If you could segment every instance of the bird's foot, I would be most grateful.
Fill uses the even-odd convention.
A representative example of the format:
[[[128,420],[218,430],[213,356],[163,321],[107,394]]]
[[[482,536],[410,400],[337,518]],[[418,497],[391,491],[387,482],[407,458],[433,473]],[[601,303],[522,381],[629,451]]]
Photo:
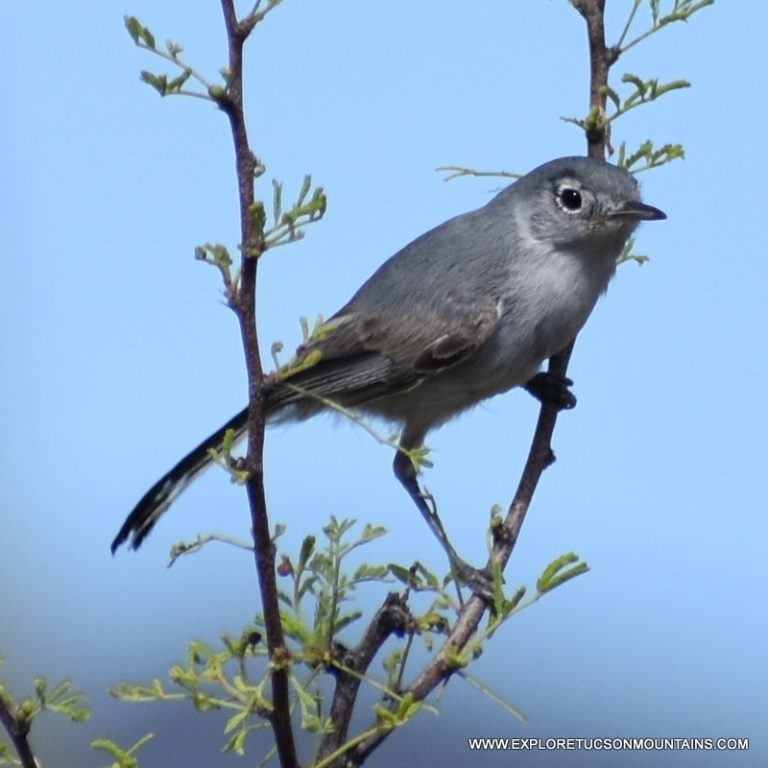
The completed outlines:
[[[577,402],[576,398],[569,389],[573,384],[572,379],[549,372],[539,372],[524,385],[525,390],[542,403],[550,404],[561,410],[568,410],[574,408]]]

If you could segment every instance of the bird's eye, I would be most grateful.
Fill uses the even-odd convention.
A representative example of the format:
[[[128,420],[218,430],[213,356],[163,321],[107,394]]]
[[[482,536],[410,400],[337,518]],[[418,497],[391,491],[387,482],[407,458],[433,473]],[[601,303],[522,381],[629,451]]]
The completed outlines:
[[[576,188],[566,186],[560,189],[557,194],[557,201],[566,212],[577,212],[582,208],[583,200],[581,192]]]

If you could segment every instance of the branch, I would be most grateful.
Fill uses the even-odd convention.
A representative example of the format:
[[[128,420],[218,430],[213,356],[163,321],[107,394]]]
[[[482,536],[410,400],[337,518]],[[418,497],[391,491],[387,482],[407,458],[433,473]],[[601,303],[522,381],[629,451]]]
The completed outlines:
[[[515,494],[504,521],[502,532],[493,548],[492,557],[503,569],[511,556],[541,475],[554,459],[550,443],[556,422],[558,410],[554,405],[544,404],[541,409],[528,457]],[[441,650],[407,689],[405,693],[411,693],[415,701],[421,701],[440,685],[448,680],[457,668],[455,657],[467,644],[476,632],[488,607],[483,598],[473,595],[463,607],[454,626]],[[390,731],[378,731],[356,747],[352,764],[359,766],[386,737]],[[572,343],[567,349],[550,359],[549,371],[564,376],[573,346]]]
[[[270,719],[282,768],[293,768],[298,765],[294,737],[291,724],[288,670],[290,656],[286,647],[281,623],[275,567],[275,548],[271,537],[264,489],[263,458],[265,423],[263,378],[256,324],[256,291],[258,258],[264,251],[263,237],[255,226],[253,215],[255,174],[260,166],[249,145],[243,107],[243,47],[255,24],[242,25],[238,20],[233,0],[221,0],[228,41],[229,59],[226,91],[216,94],[217,103],[229,118],[235,152],[240,211],[241,239],[241,279],[233,304],[239,323],[246,359],[249,401],[248,416],[248,445],[243,467],[248,474],[246,487],[251,515],[256,564],[269,653],[273,668],[271,679],[273,709]]]
[[[605,41],[604,18],[605,0],[571,0],[573,5],[586,21],[589,46],[590,64],[590,116],[586,130],[588,148],[587,155],[596,159],[604,160],[607,146],[610,140],[609,125],[606,116],[606,93],[605,88],[608,84],[608,71],[618,58],[621,52],[619,48],[607,48]]]
[[[501,177],[515,179],[520,178],[521,174],[502,170],[500,171],[482,171],[462,166],[438,166],[435,171],[441,171],[447,174],[444,181],[450,181],[457,178],[465,176],[480,177]]]
[[[349,726],[362,677],[385,642],[392,635],[402,636],[412,619],[407,604],[407,598],[396,593],[390,593],[369,624],[363,637],[355,649],[344,655],[342,660],[345,669],[337,669],[336,674],[337,678],[329,717],[335,726],[333,732],[325,734],[319,752],[318,760],[328,758],[343,746],[346,741]]]
[[[38,764],[35,758],[27,738],[29,731],[29,722],[21,717],[16,718],[11,711],[7,702],[4,696],[0,695],[0,721],[7,732],[19,757],[23,768],[38,768]]]
[[[489,568],[495,563],[503,570],[511,556],[542,473],[554,460],[551,443],[559,408],[545,402],[541,408],[528,456],[517,489],[502,526],[498,530],[489,562]],[[487,603],[479,596],[473,595],[462,608],[444,646],[406,690],[417,701],[421,701],[441,684],[448,680],[457,668],[456,655],[463,650],[476,632],[488,608]],[[602,86],[607,85],[609,68],[618,59],[618,50],[606,48],[603,17],[605,0],[571,0],[574,6],[587,22],[590,57],[590,108],[604,117],[606,96]],[[587,133],[588,156],[604,160],[608,136],[608,122],[598,121]],[[381,743],[391,731],[378,730],[356,746],[349,756],[349,764],[360,765]],[[549,372],[565,378],[575,339],[564,350],[550,358],[548,365]]]

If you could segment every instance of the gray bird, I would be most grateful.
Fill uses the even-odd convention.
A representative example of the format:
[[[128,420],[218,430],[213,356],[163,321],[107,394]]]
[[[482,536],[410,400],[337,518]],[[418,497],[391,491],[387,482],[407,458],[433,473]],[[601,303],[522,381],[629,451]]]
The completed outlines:
[[[567,390],[568,380],[557,381],[538,371],[543,361],[566,347],[582,328],[615,271],[617,259],[639,221],[666,219],[664,212],[641,202],[637,182],[628,172],[610,164],[585,157],[566,157],[543,164],[501,191],[484,207],[451,219],[424,234],[386,261],[329,321],[325,333],[303,345],[286,373],[269,378],[265,391],[267,416],[271,421],[302,420],[327,408],[327,401],[393,422],[402,430],[393,470],[442,542],[454,564],[460,563],[417,481],[417,469],[406,452],[422,445],[428,432],[489,397],[522,385],[540,399],[554,399],[561,408],[576,402]],[[112,543],[112,552],[127,540],[137,549],[162,514],[197,475],[211,464],[210,448],[221,449],[226,431],[232,429],[239,438],[246,432],[248,409],[244,409],[175,465],[140,499]]]

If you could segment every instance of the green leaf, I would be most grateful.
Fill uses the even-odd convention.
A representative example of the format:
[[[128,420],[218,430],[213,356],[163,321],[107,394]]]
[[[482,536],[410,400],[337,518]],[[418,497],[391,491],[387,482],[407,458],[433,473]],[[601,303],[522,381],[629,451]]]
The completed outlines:
[[[414,700],[412,693],[408,693],[399,701],[396,710],[392,711],[378,704],[373,707],[380,725],[388,731],[406,724],[423,707],[422,702]]]
[[[247,720],[250,714],[249,710],[244,710],[239,712],[229,719],[226,724],[224,730],[224,734],[229,734],[235,729],[241,726],[241,724]]]
[[[140,74],[140,79],[151,86],[163,97],[167,95],[168,89],[167,75],[157,75],[147,71],[142,71]]]
[[[41,706],[45,709],[46,703],[46,699],[47,681],[43,678],[39,677],[34,679],[34,687],[35,693],[40,702]]]
[[[318,576],[311,576],[304,580],[298,594],[300,599],[304,597],[308,592],[314,593],[314,588],[318,580]]]
[[[319,734],[332,733],[334,729],[333,721],[329,718],[326,718],[313,714],[307,712],[302,714],[302,725],[303,729],[312,734]]]
[[[107,739],[97,739],[92,741],[90,745],[92,749],[106,752],[116,761],[118,768],[137,768],[138,762],[134,755],[140,748],[154,737],[154,733],[148,733],[127,750],[120,748],[114,741]]]
[[[178,93],[191,76],[193,70],[187,68],[178,76],[167,83],[167,91],[170,93]]]
[[[388,566],[376,566],[365,564],[363,564],[356,569],[351,580],[356,583],[366,581],[384,581],[389,573]]]
[[[449,629],[449,622],[446,616],[436,612],[430,611],[419,617],[418,622],[419,628],[423,631],[432,631],[441,634],[446,634]]]
[[[520,586],[510,599],[504,601],[502,608],[502,613],[505,617],[510,615],[519,605],[525,595],[527,590],[525,586]]]
[[[140,25],[138,21],[135,17],[125,15],[124,18],[124,25],[132,39],[135,44],[138,44],[139,38],[139,33]]]
[[[633,84],[640,95],[644,95],[649,85],[639,77],[631,73],[625,73],[621,78],[621,82],[626,83]]]
[[[608,85],[600,86],[600,92],[605,95],[613,104],[616,109],[620,108],[621,101],[618,93],[614,90]]]
[[[387,529],[382,526],[375,526],[370,524],[366,524],[363,529],[361,536],[361,541],[367,542],[387,534]]]
[[[273,220],[276,222],[280,220],[282,212],[282,191],[283,187],[281,182],[274,179],[272,180],[273,190]]]
[[[586,562],[579,562],[579,557],[574,553],[567,553],[557,558],[547,566],[537,582],[537,590],[540,594],[544,594],[563,584],[567,581],[590,570]],[[572,568],[566,567],[573,564]]]
[[[689,88],[691,87],[691,82],[680,79],[679,80],[675,80],[665,84],[659,85],[657,83],[653,93],[653,98],[657,98],[670,91]]]
[[[153,35],[147,27],[142,27],[140,35],[141,40],[152,50],[156,50],[156,46],[155,39]]]
[[[93,749],[107,752],[110,756],[117,761],[120,766],[126,765],[125,760],[130,757],[127,752],[112,741],[107,739],[97,739],[92,741],[90,745]]]
[[[407,586],[418,586],[418,580],[416,574],[411,569],[407,569],[397,564],[391,563],[386,566],[391,574]]]
[[[303,541],[301,547],[297,567],[297,573],[301,573],[306,566],[315,549],[316,541],[316,537],[308,534]]]
[[[297,198],[296,207],[302,206],[306,197],[310,190],[312,181],[311,175],[308,174],[304,176],[303,182],[301,187]],[[276,219],[279,217],[275,217]]]
[[[417,561],[412,569],[415,569],[416,573],[426,581],[427,587],[433,590],[438,590],[440,582],[437,576],[432,572],[427,569],[424,565]]]
[[[151,50],[156,50],[155,39],[150,30],[142,25],[135,16],[124,16],[124,24],[135,45],[141,45],[142,43]]]
[[[39,712],[34,702],[28,699],[24,699],[17,704],[16,709],[16,721],[24,726],[30,724]]]
[[[149,32],[141,24],[136,17],[126,15],[123,20],[126,28],[133,41],[136,45],[140,45],[140,41],[146,42],[145,38]],[[150,40],[151,38],[153,43],[154,41],[150,33]],[[152,48],[153,44],[148,47]]]
[[[236,733],[225,745],[222,751],[226,753],[233,752],[240,756],[244,756],[245,752],[245,740],[248,734],[248,729],[244,728]]]
[[[183,49],[181,45],[176,44],[169,40],[166,40],[166,49],[170,57],[175,60],[177,59],[179,54],[183,52]]]
[[[350,624],[362,617],[363,612],[358,610],[343,616],[340,616],[334,623],[334,635]]]
[[[21,763],[16,755],[16,753],[7,742],[0,740],[0,765],[6,765],[19,766]]]
[[[289,636],[303,642],[309,642],[312,638],[312,633],[300,617],[283,611],[280,618],[283,630]]]

